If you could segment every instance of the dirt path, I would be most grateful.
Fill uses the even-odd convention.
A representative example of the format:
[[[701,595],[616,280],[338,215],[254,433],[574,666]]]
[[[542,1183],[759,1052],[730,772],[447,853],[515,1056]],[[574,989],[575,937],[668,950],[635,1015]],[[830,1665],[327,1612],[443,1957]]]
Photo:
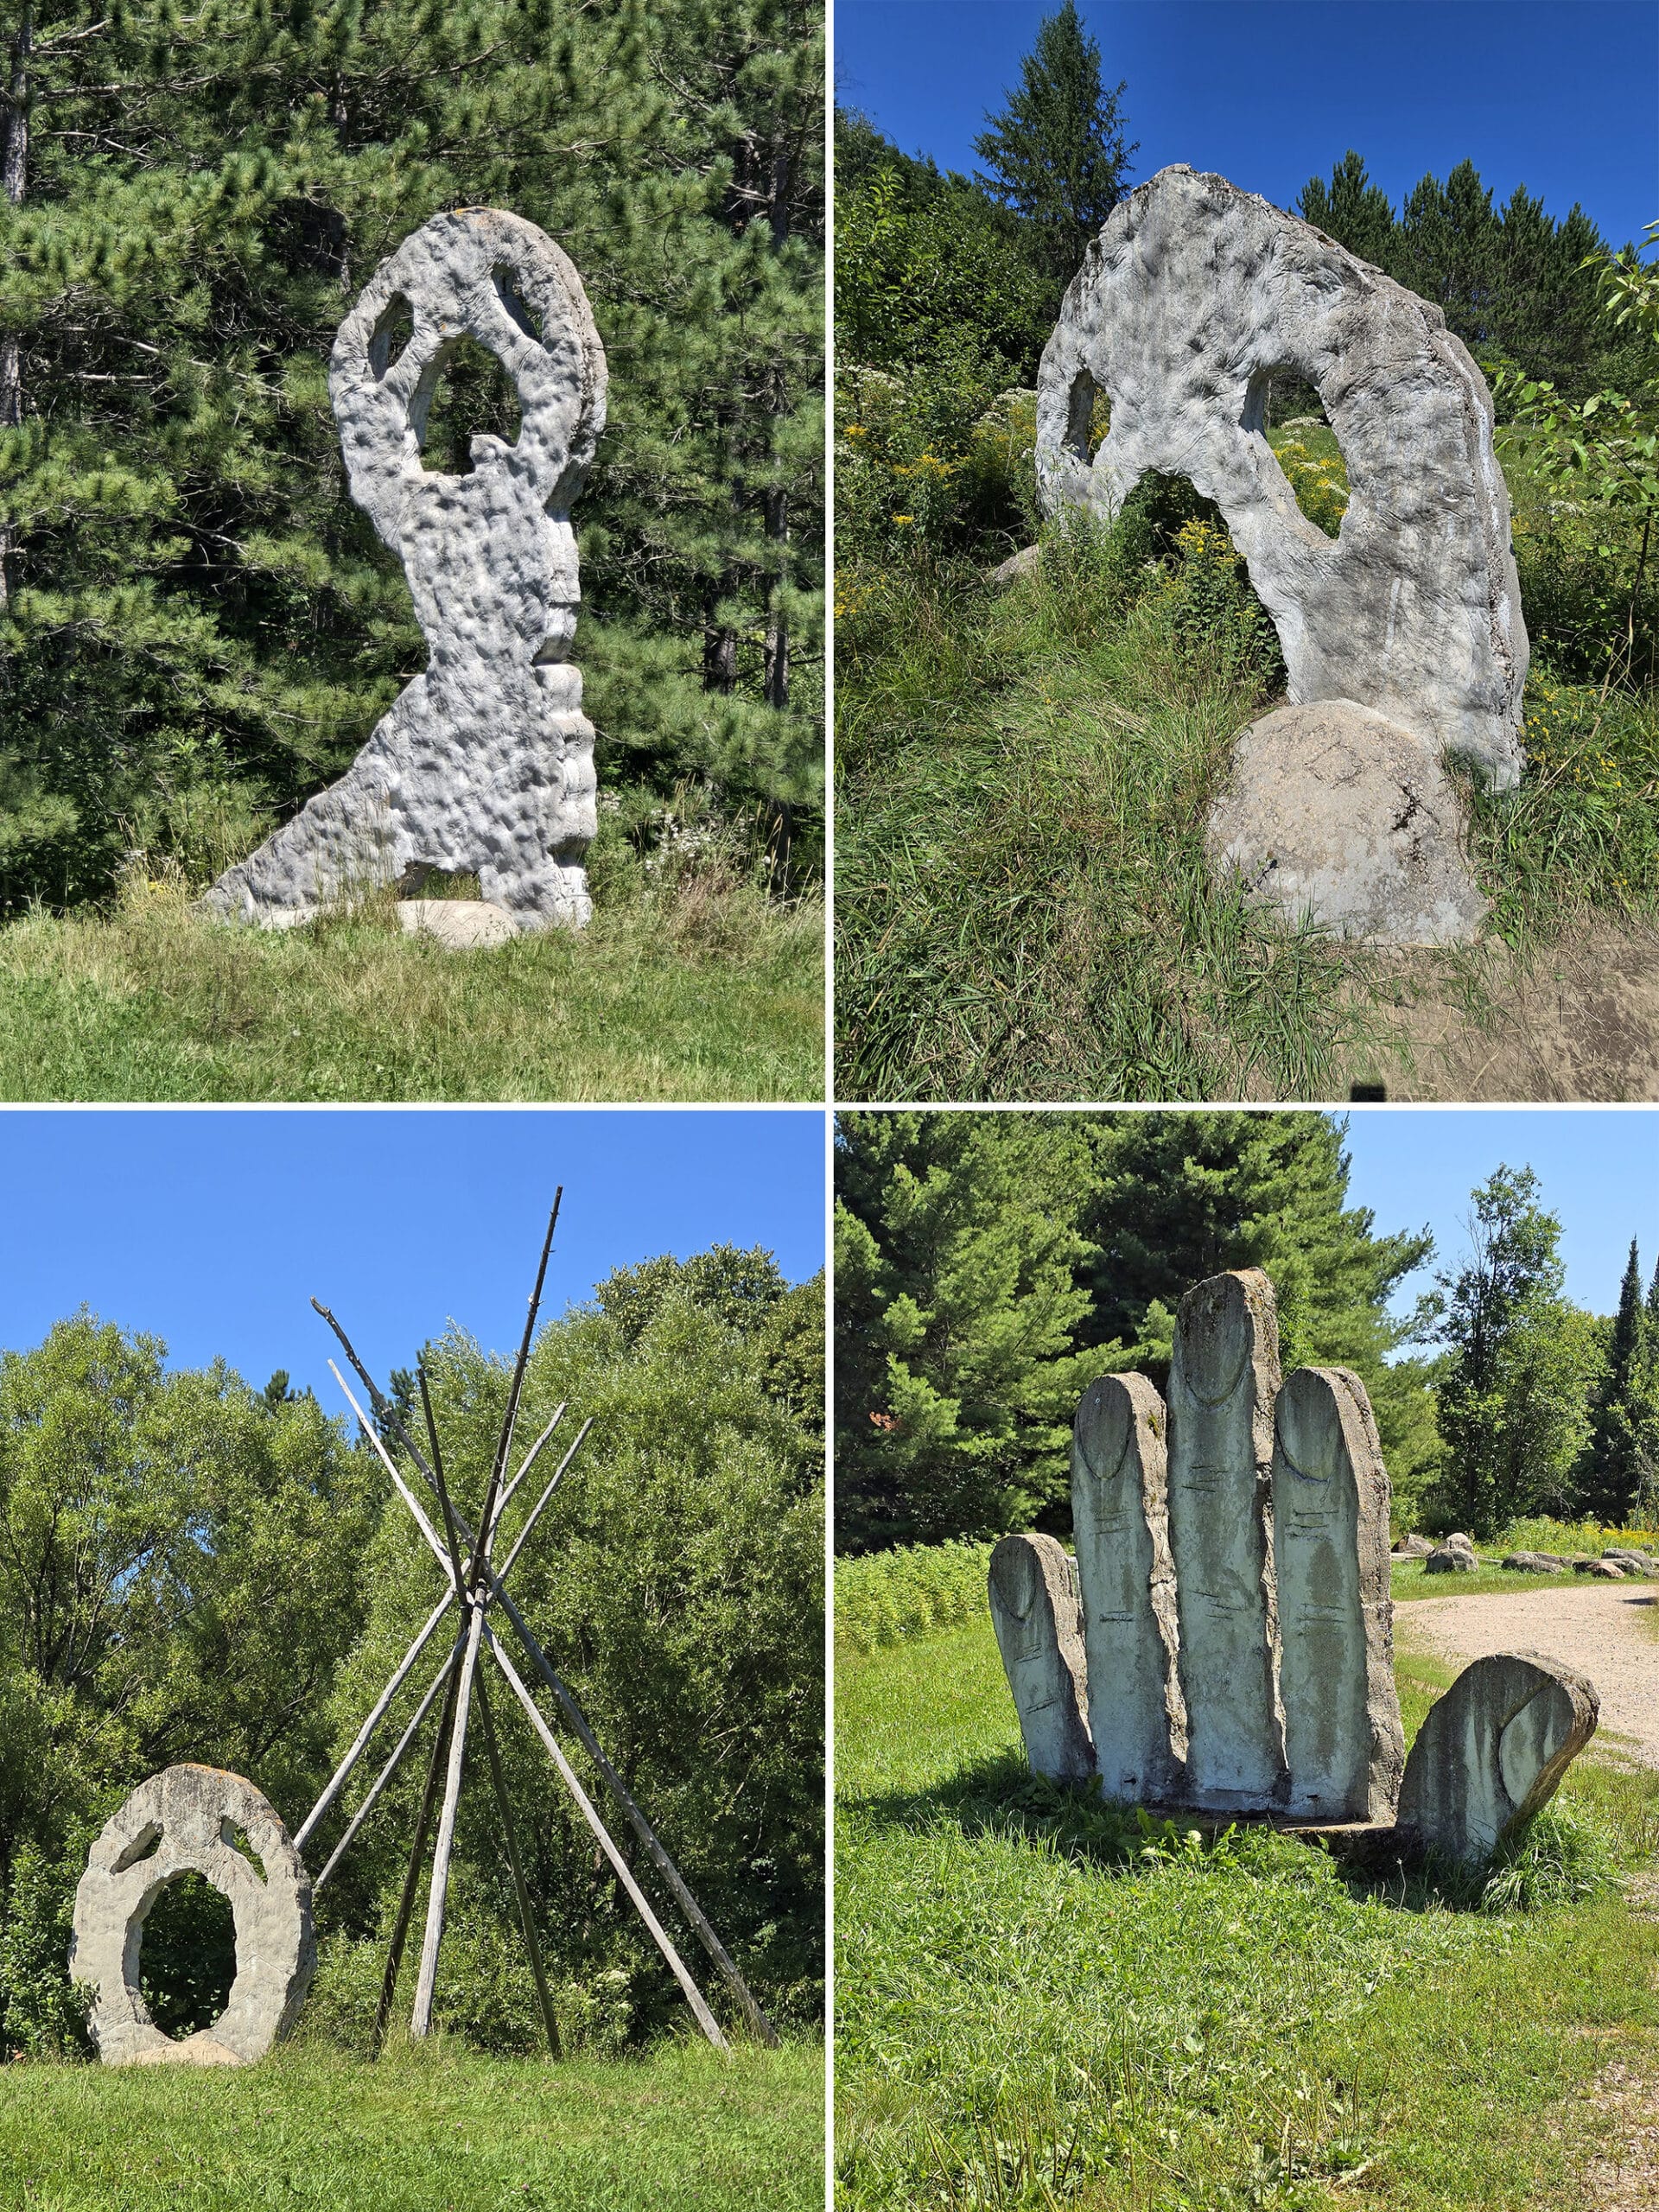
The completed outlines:
[[[1659,1605],[1659,1589],[1651,1584],[1615,1585],[1602,1582],[1572,1587],[1414,1600],[1394,1607],[1395,1636],[1399,1645],[1459,1664],[1504,1650],[1535,1650],[1573,1667],[1589,1676],[1601,1695],[1600,1736],[1647,1764],[1659,1768],[1659,1637],[1653,1619]]]

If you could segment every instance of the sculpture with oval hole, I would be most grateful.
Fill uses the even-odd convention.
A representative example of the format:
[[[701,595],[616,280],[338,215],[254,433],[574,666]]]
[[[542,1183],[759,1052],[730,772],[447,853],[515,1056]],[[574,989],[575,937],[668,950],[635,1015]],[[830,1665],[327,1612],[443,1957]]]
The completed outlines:
[[[75,1897],[71,1978],[93,1988],[91,2032],[103,2063],[242,2064],[263,2056],[296,2023],[315,1970],[316,1955],[309,1878],[279,1816],[255,1785],[227,1770],[181,1763],[140,1783],[110,1819],[92,1845]],[[145,1917],[171,1880],[193,1871],[221,1891],[231,1903],[236,1933],[237,1970],[225,2011],[211,2027],[175,2041],[153,2024],[140,1991],[140,1961]],[[263,1873],[232,1839],[237,1830],[244,1834]]]
[[[1499,789],[1519,780],[1522,696],[1529,658],[1504,480],[1493,450],[1493,404],[1481,372],[1440,312],[1304,222],[1222,179],[1177,163],[1160,171],[1114,209],[1068,290],[1039,368],[1035,457],[1045,506],[1082,505],[1109,518],[1145,473],[1181,475],[1218,506],[1281,638],[1292,703],[1350,701],[1400,723],[1433,747],[1467,753]],[[1350,498],[1334,541],[1304,514],[1265,434],[1269,380],[1287,365],[1316,388],[1345,461]],[[1087,437],[1097,390],[1110,398],[1110,429],[1091,457]]]
[[[1487,1856],[1545,1803],[1597,1724],[1594,1686],[1539,1655],[1503,1655],[1468,1668],[1431,1712],[1407,1760],[1393,1667],[1388,1475],[1364,1385],[1347,1369],[1302,1366],[1281,1381],[1276,1300],[1267,1275],[1247,1268],[1214,1276],[1187,1291],[1178,1313],[1167,1405],[1145,1376],[1104,1376],[1084,1394],[1073,1432],[1072,1481],[1077,1605],[1067,1555],[1050,1535],[1006,1535],[992,1554],[991,1609],[1031,1767],[1058,1782],[1097,1779],[1107,1797],[1224,1814],[1242,1812],[1461,1859]]]
[[[352,493],[403,563],[431,658],[386,713],[347,773],[215,883],[205,903],[222,916],[280,926],[378,886],[416,890],[427,871],[477,874],[481,895],[524,929],[583,925],[591,912],[583,860],[596,826],[593,728],[582,713],[582,675],[569,659],[581,594],[570,511],[605,423],[606,359],[578,273],[561,249],[530,222],[497,209],[467,209],[438,215],[410,237],[382,266],[339,329],[328,379]],[[499,358],[517,390],[522,422],[515,443],[488,434],[471,438],[472,469],[458,475],[423,467],[421,452],[434,397],[447,365],[470,338]]]

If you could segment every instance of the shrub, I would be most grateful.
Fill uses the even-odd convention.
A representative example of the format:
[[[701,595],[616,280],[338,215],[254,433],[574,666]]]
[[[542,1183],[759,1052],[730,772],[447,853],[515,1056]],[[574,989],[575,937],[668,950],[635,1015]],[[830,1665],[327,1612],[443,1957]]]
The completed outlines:
[[[987,1580],[991,1545],[950,1540],[943,1544],[907,1546],[837,1562],[835,1575],[835,1622],[837,1643],[859,1655],[953,1626],[979,1616],[987,1606]]]

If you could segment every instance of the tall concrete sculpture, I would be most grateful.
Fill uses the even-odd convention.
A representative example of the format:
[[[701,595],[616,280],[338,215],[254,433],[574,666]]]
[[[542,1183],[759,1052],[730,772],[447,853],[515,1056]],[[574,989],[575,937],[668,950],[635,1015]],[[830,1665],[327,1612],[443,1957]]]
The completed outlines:
[[[1181,1679],[1187,1719],[1186,1800],[1197,1806],[1223,1810],[1283,1805],[1289,1787],[1274,1668],[1275,1630],[1269,1470],[1273,1456],[1273,1407],[1280,1380],[1276,1301],[1266,1274],[1253,1269],[1221,1274],[1193,1287],[1179,1305],[1170,1379],[1170,1534],[1179,1616]]]
[[[1039,486],[1048,508],[1075,503],[1110,516],[1147,471],[1183,475],[1218,505],[1280,635],[1293,702],[1346,700],[1383,715],[1432,744],[1471,754],[1500,789],[1519,780],[1521,699],[1528,661],[1505,484],[1493,452],[1491,399],[1477,365],[1434,308],[1305,223],[1220,178],[1177,164],[1162,170],[1114,209],[1069,289],[1039,369],[1036,442]],[[1348,466],[1350,503],[1334,542],[1305,517],[1264,434],[1268,380],[1286,367],[1316,386]],[[1109,429],[1091,460],[1087,442],[1096,391],[1110,398]]]
[[[1064,1549],[1049,1535],[1007,1535],[991,1556],[991,1608],[1032,1770],[1064,1783],[1096,1777],[1107,1797],[1202,1811],[1256,1813],[1320,1831],[1356,1830],[1461,1859],[1484,1857],[1544,1805],[1596,1725],[1597,1694],[1585,1679],[1535,1654],[1478,1661],[1432,1710],[1407,1760],[1393,1669],[1387,1471],[1364,1385],[1347,1369],[1300,1367],[1280,1382],[1276,1301],[1267,1275],[1250,1268],[1210,1278],[1186,1293],[1178,1313],[1168,1407],[1145,1376],[1109,1376],[1085,1392],[1074,1424],[1072,1478],[1076,1586]]]
[[[260,1791],[241,1777],[203,1765],[183,1763],[140,1783],[110,1819],[94,1842],[76,1894],[70,1972],[94,1992],[90,2028],[101,2060],[108,2064],[175,2062],[238,2065],[263,2056],[296,2021],[317,1963],[309,1879],[279,1817]],[[168,1884],[187,1872],[196,1872],[229,1898],[235,1922],[237,1970],[226,2009],[211,2027],[175,2041],[153,2024],[140,1990],[140,1958],[145,1918]],[[257,1870],[232,1839],[238,1828],[258,1859]]]
[[[385,261],[340,327],[328,377],[352,494],[403,563],[431,658],[384,716],[349,771],[209,891],[205,903],[223,916],[271,925],[296,921],[373,885],[417,886],[428,870],[477,874],[481,894],[526,929],[584,923],[591,912],[582,859],[596,829],[593,728],[582,713],[582,676],[568,658],[581,593],[570,511],[605,423],[606,359],[578,273],[561,249],[528,221],[494,209],[466,209],[434,217]],[[499,356],[514,381],[522,416],[517,442],[474,435],[470,474],[429,472],[420,458],[429,409],[445,365],[469,336]],[[412,327],[399,352],[396,330],[405,315]]]
[[[1187,1746],[1186,1713],[1177,1668],[1179,1637],[1168,1526],[1167,1421],[1162,1401],[1146,1377],[1132,1375],[1100,1377],[1084,1395],[1074,1423],[1071,1481],[1077,1573],[1085,1650],[1088,1716],[1096,1766],[1107,1796],[1123,1800],[1174,1797],[1184,1782]]]

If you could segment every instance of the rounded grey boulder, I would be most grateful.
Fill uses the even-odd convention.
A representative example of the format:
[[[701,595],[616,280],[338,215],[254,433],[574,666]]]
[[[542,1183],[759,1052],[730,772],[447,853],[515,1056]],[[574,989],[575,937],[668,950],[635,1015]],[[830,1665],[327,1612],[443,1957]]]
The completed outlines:
[[[1243,730],[1236,743],[1228,782],[1212,806],[1205,834],[1211,864],[1217,876],[1238,875],[1250,890],[1268,898],[1294,925],[1306,916],[1344,935],[1401,945],[1431,945],[1463,940],[1476,935],[1488,911],[1463,853],[1461,808],[1432,742],[1350,699],[1281,707]]]
[[[168,2062],[238,2065],[263,2056],[296,2020],[317,1962],[308,1875],[276,1810],[253,1784],[227,1770],[182,1763],[148,1779],[131,1793],[94,1840],[76,1894],[70,1965],[72,1978],[95,1991],[90,2028],[101,2060],[107,2064]],[[235,1922],[237,1970],[226,2010],[211,2028],[175,2041],[153,2024],[139,1990],[139,1971],[144,1920],[168,1883],[190,1871],[201,1875],[230,1900]],[[262,1864],[260,1873],[232,1838],[239,1828]]]

